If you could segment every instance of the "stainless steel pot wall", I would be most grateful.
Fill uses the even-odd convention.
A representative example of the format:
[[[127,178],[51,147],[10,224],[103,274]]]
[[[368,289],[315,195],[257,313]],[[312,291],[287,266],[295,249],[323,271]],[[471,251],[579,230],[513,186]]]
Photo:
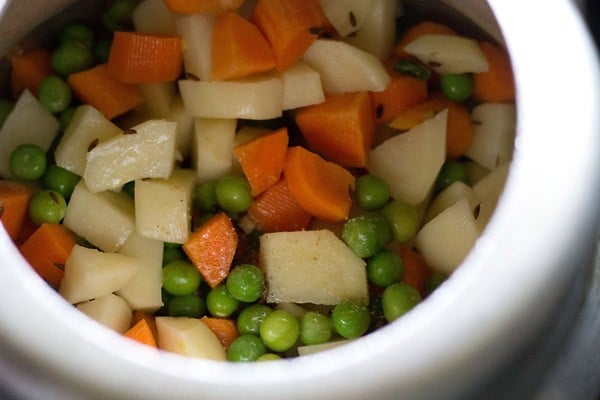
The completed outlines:
[[[243,365],[188,359],[131,344],[76,311],[34,275],[2,229],[0,239],[0,380],[26,398],[114,398],[191,399],[244,398],[248,399],[345,398],[350,399],[379,398],[439,399],[468,397],[490,380],[556,319],[561,298],[569,292],[575,278],[590,264],[597,232],[600,158],[600,81],[594,48],[581,18],[572,2],[555,0],[541,3],[516,0],[491,0],[486,3],[477,1],[447,1],[493,35],[501,32],[512,57],[518,90],[518,129],[513,165],[502,199],[492,221],[465,262],[435,294],[409,314],[389,326],[351,344],[324,353],[288,361]],[[14,1],[0,23],[3,51],[44,18],[63,7],[66,2]],[[443,5],[437,1],[405,0],[406,5],[438,8]]]

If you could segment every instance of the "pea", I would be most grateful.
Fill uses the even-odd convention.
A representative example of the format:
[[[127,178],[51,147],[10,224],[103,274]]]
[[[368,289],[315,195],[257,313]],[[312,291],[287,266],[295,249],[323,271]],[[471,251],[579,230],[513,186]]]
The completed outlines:
[[[292,314],[283,310],[275,310],[268,315],[267,315],[260,326],[260,337],[269,348],[277,352],[282,352],[290,349],[296,342],[299,336],[300,325],[298,319]]]
[[[342,233],[342,239],[360,258],[367,258],[372,256],[383,247],[390,238],[390,227],[387,221],[381,214],[375,213],[366,213],[348,220],[344,225]]]
[[[431,294],[434,291],[447,279],[447,275],[443,273],[435,271],[428,277],[426,281],[425,290],[427,295]]]
[[[413,238],[417,232],[419,220],[418,210],[413,206],[400,200],[396,200],[389,203],[381,210],[381,214],[386,218],[391,228],[391,234],[394,240],[401,242],[405,242]]]
[[[132,14],[137,5],[137,0],[114,0],[109,7],[103,16],[103,22],[106,28],[111,31],[123,30],[127,30],[131,22]]]
[[[72,172],[53,164],[48,167],[42,178],[42,184],[45,189],[57,191],[67,200],[68,200],[73,192],[75,187],[80,182],[80,177]]]
[[[471,74],[465,73],[460,74],[444,74],[440,76],[440,88],[442,93],[448,100],[456,102],[462,102],[466,100],[471,96],[473,89],[473,79]]]
[[[60,113],[69,107],[72,97],[71,90],[67,83],[60,77],[53,75],[43,79],[39,87],[39,101],[50,113],[55,114]]]
[[[418,291],[411,286],[405,283],[396,283],[387,287],[382,294],[382,306],[385,318],[388,322],[392,322],[403,315],[415,306],[421,301],[421,297]]]
[[[435,186],[437,191],[442,191],[452,184],[458,181],[465,183],[469,182],[468,181],[468,174],[466,166],[462,163],[456,160],[447,160],[442,166],[436,180]]]
[[[236,311],[239,305],[239,300],[232,297],[228,290],[226,285],[223,284],[211,289],[208,294],[206,300],[208,310],[211,315],[218,317],[229,317]]]
[[[174,261],[184,261],[188,259],[185,254],[180,247],[176,248],[175,247],[163,246],[163,267]]]
[[[236,323],[240,335],[247,334],[252,334],[258,336],[260,335],[260,326],[265,317],[273,311],[269,306],[262,304],[252,304],[243,309],[239,314]]]
[[[241,335],[233,341],[227,350],[227,360],[237,362],[247,362],[256,361],[267,353],[267,348],[262,340],[257,336],[249,334]]]
[[[217,183],[215,180],[210,182],[203,183],[197,186],[195,196],[195,203],[198,208],[203,211],[208,212],[215,211],[218,205],[216,191]]]
[[[24,180],[36,180],[42,177],[47,168],[46,155],[43,149],[36,145],[32,144],[22,144],[13,150],[11,154],[10,153],[9,164],[11,174],[16,178]]]
[[[77,107],[73,106],[71,106],[62,111],[60,117],[59,116],[60,127],[62,131],[65,131],[69,125],[77,109]]]
[[[180,317],[199,318],[205,316],[207,310],[205,301],[202,297],[196,296],[194,293],[189,295],[179,296],[173,296],[168,300],[167,307],[167,314],[174,317]]]
[[[360,337],[368,330],[370,323],[370,316],[368,307],[362,303],[352,300],[345,300],[335,306],[332,312],[331,318],[334,329],[339,335],[347,339],[352,339]]]
[[[75,41],[69,41],[59,45],[52,54],[51,59],[52,68],[60,76],[65,77],[73,73],[85,70],[89,68],[93,65],[94,57],[90,49],[83,44]]]
[[[386,249],[383,249],[367,260],[367,276],[369,281],[374,284],[379,286],[386,287],[399,281],[403,274],[403,265],[401,257],[394,252]]]
[[[224,210],[235,213],[244,212],[249,208],[253,200],[250,186],[247,180],[243,177],[228,175],[219,179],[216,184],[216,198],[219,205]]]
[[[112,43],[109,39],[100,39],[93,45],[92,50],[96,63],[101,64],[108,62]]]
[[[281,358],[280,356],[274,353],[265,353],[257,359],[256,360],[257,362],[268,361],[280,360]]]
[[[260,268],[252,264],[240,264],[231,270],[226,281],[227,288],[232,297],[240,301],[247,302],[253,302],[259,299],[263,294],[265,287],[265,283],[264,276]]]
[[[42,190],[32,196],[28,210],[30,218],[36,225],[40,225],[44,223],[59,223],[64,217],[67,207],[64,197],[58,192],[50,190]]]
[[[5,99],[0,99],[0,128],[2,127],[9,114],[11,113],[14,107],[14,103],[12,101]]]
[[[202,281],[202,276],[198,269],[195,266],[188,262],[183,260],[174,260],[162,268],[162,284],[164,289],[171,294],[178,296],[188,295],[194,293]]]
[[[301,316],[300,323],[300,332],[299,337],[301,342],[306,345],[312,345],[326,343],[330,341],[333,333],[333,326],[331,320],[326,316],[320,313],[312,311],[308,311]]]
[[[356,180],[356,188],[355,195],[359,206],[365,210],[370,210],[368,211],[376,210],[384,206],[389,201],[390,195],[390,189],[386,182],[382,179],[373,175],[363,175]]]
[[[78,42],[89,48],[91,48],[94,42],[94,34],[91,28],[83,24],[72,24],[64,29],[61,33],[59,39],[60,43],[72,41]]]

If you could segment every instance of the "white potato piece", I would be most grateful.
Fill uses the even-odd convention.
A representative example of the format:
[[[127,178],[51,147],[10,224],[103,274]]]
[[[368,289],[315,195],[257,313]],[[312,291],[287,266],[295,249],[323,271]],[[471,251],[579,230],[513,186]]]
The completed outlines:
[[[454,204],[462,198],[466,198],[471,208],[474,209],[481,201],[479,197],[475,193],[472,187],[460,181],[456,181],[441,192],[435,197],[427,209],[423,222],[427,222],[436,216],[441,212]]]
[[[194,124],[194,131],[192,153],[192,163],[195,167],[198,184],[215,180],[225,175],[231,170],[233,162],[233,152],[237,121],[236,119],[218,119],[196,118]]]
[[[135,184],[135,222],[137,232],[145,237],[171,243],[184,243],[188,240],[191,229],[191,209],[192,195],[196,179],[196,171],[184,169],[175,169],[168,180],[159,179],[137,180]]]
[[[332,341],[327,343],[315,345],[311,345],[299,346],[297,349],[299,355],[304,356],[317,353],[335,348],[348,343],[352,340],[338,340]]]
[[[427,120],[408,131],[390,138],[371,151],[367,163],[367,169],[370,173],[379,177],[389,184],[391,196],[397,200],[401,200],[415,206],[419,205],[428,195],[445,160],[446,152],[446,136],[447,110],[443,110],[434,117]]]
[[[212,35],[215,16],[203,14],[196,14],[192,15],[178,16],[175,23],[176,29],[182,41],[184,68],[187,74],[193,75],[200,80],[209,80],[212,67]]]
[[[80,176],[84,175],[85,169],[87,162],[87,154],[90,148],[104,141],[116,136],[121,135],[123,131],[109,120],[105,118],[103,114],[93,107],[89,105],[84,105],[77,108],[55,151],[55,158],[57,165],[70,171]]]
[[[120,254],[103,252],[98,250],[75,245],[65,264],[65,273],[58,292],[68,301],[73,304],[105,296],[117,291],[126,285],[134,276],[138,268],[138,264],[134,259]]]
[[[185,108],[181,97],[177,96],[174,101],[168,113],[164,118],[177,124],[177,131],[176,144],[177,152],[176,159],[179,161],[186,159],[190,156],[194,126],[194,117],[189,114]]]
[[[185,107],[189,114],[195,117],[207,118],[234,119],[239,118],[257,120],[273,119],[281,116],[283,108],[283,86],[281,80],[276,76],[267,74],[236,80],[205,82],[207,81],[179,80],[179,88]]]
[[[439,74],[447,74],[470,73],[486,72],[489,66],[487,61],[476,40],[456,35],[440,34],[432,34],[419,37],[404,47],[404,51],[409,54],[416,56],[419,60],[430,67]]]
[[[129,329],[132,318],[132,310],[127,301],[117,295],[111,293],[105,296],[94,299],[77,305],[77,309],[101,324],[121,334],[125,333]]]
[[[157,317],[156,322],[158,333],[158,345],[160,349],[185,356],[209,359],[220,361],[226,361],[226,352],[219,340],[212,331],[201,319],[180,317]]]
[[[162,285],[163,242],[157,240],[146,238],[137,233],[133,233],[122,247],[118,253],[134,259],[138,265],[137,271],[132,279],[123,287],[117,291],[118,295],[125,299],[132,309],[149,312],[153,312],[160,308],[163,304],[161,291]]]
[[[75,233],[83,237],[95,246],[106,252],[117,252],[135,230],[135,212],[133,200],[127,194],[108,191],[97,193],[91,193],[82,180],[77,184],[69,201],[63,222],[65,226]]]
[[[60,128],[59,122],[27,89],[24,90],[15,104],[13,109],[6,119],[0,130],[0,176],[7,179],[12,177],[9,164],[10,154],[19,146],[23,144],[33,144],[37,145],[45,151],[49,149]]]
[[[346,36],[360,29],[363,25],[369,14],[374,2],[373,0],[318,0],[323,12],[329,21],[336,30],[339,35]]]
[[[176,98],[178,99],[176,83],[173,81],[166,81],[168,82],[141,84],[138,85],[144,99],[144,104],[148,111],[149,115],[149,119],[166,119]]]
[[[473,210],[465,197],[439,214],[424,226],[417,234],[415,240],[415,245],[428,265],[433,269],[450,275],[461,263],[473,247],[480,234],[478,225],[473,215]]]
[[[503,190],[506,180],[508,176],[510,163],[506,163],[494,169],[488,174],[474,185],[473,189],[475,193],[481,200],[479,207],[479,214],[477,218],[477,222],[481,230],[483,230],[491,218]]]
[[[320,74],[305,63],[301,61],[296,64],[279,75],[283,85],[283,110],[287,110],[324,102],[325,98],[322,87]]]
[[[162,0],[142,0],[134,10],[132,14],[132,21],[136,31],[145,33],[169,35],[177,35],[176,27],[175,23],[176,19],[176,14],[172,13],[166,6]]]
[[[471,116],[474,126],[472,143],[464,153],[467,157],[488,169],[492,169],[511,160],[513,152],[516,127],[516,108],[514,104],[504,103],[483,103],[474,107]]]
[[[320,74],[324,93],[339,93],[363,91],[384,91],[391,79],[384,66],[378,58],[367,52],[342,41],[326,39],[317,39],[307,50],[302,59]]]
[[[280,303],[284,302],[334,305],[344,300],[351,299],[368,303],[368,291],[366,275],[365,262],[343,243],[344,242],[328,230],[310,231],[282,232],[263,234],[260,239],[260,264],[265,274],[268,288],[266,298],[268,303]]]
[[[395,36],[397,9],[399,5],[397,0],[373,0],[371,6],[369,14],[359,30],[352,35],[345,37],[344,41],[354,46],[372,54],[381,60],[386,60],[390,55],[395,42]]]

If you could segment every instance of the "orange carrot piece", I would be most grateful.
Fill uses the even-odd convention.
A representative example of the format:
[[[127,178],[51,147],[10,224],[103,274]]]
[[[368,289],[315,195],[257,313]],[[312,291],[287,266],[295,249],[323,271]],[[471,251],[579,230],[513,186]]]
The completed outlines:
[[[325,160],[315,153],[300,147],[290,147],[287,153],[284,171],[290,193],[304,210],[310,214],[327,222],[340,222],[347,219],[352,203],[352,199],[349,194],[350,189],[354,189],[355,179],[351,173],[337,164]]]
[[[206,14],[219,14],[224,12],[237,10],[243,2],[243,0],[163,0],[164,3],[171,12],[182,14],[195,14],[199,13]]]
[[[368,92],[354,92],[326,96],[325,102],[305,107],[298,111],[295,118],[298,126],[310,149],[320,154],[327,159],[345,167],[365,167],[368,153],[372,146],[376,125],[370,97]]]
[[[404,131],[408,130],[421,123],[427,119],[433,117],[436,113],[441,111],[448,107],[449,101],[439,93],[433,93],[424,101],[403,111],[389,123],[392,128]]]
[[[225,349],[227,350],[231,344],[239,335],[237,327],[236,321],[232,319],[220,318],[203,316],[201,319],[212,331],[219,340]]]
[[[11,66],[11,73],[10,77],[12,93],[13,97],[17,98],[24,89],[28,89],[32,93],[37,96],[39,86],[44,78],[52,74],[51,60],[51,56],[48,50],[42,49],[34,49],[12,55],[9,58]]]
[[[229,217],[224,213],[218,213],[195,230],[191,235],[189,239],[183,246],[183,250],[192,262],[199,270],[210,287],[213,288],[220,284],[228,275],[238,243],[238,235]]]
[[[18,239],[26,224],[28,216],[28,207],[30,199],[34,192],[32,188],[20,183],[9,181],[4,181],[0,180],[0,221],[13,241]]]
[[[131,326],[132,327],[142,320],[146,320],[147,323],[152,331],[155,338],[159,337],[156,325],[155,316],[151,313],[139,310],[134,310],[132,315]]]
[[[123,83],[113,78],[109,72],[106,64],[101,64],[90,69],[76,73],[70,75],[67,80],[75,95],[82,103],[86,103],[91,105],[104,114],[107,119],[112,119],[127,112],[140,105],[144,100],[142,95],[137,86],[130,84]]]
[[[472,141],[473,135],[473,129],[470,112],[466,106],[461,103],[449,102],[448,107],[448,112],[446,134],[446,156],[452,158],[458,158],[468,149]]]
[[[422,297],[425,297],[426,293],[426,283],[428,278],[432,272],[425,262],[421,255],[412,248],[408,246],[403,246],[398,251],[403,263],[404,273],[402,281],[418,290]]]
[[[158,83],[176,80],[182,73],[183,60],[181,42],[180,38],[175,36],[159,35],[134,32],[115,32],[108,61],[108,69],[111,75],[120,82],[133,84]]]
[[[269,134],[262,136],[243,144],[239,145],[234,148],[234,152],[251,187],[253,196],[257,196],[278,181],[282,172],[289,139],[287,128],[282,128]]]
[[[290,192],[285,177],[282,177],[282,179],[255,198],[247,212],[248,216],[255,221],[259,229],[263,232],[271,232],[294,231],[307,229],[311,220],[311,215],[303,209],[299,205]]]
[[[377,123],[388,123],[404,111],[409,108],[426,100],[428,96],[427,82],[415,78],[410,76],[404,75],[391,71],[390,75],[392,79],[384,91],[376,92],[370,92],[374,114],[375,113]]]
[[[473,97],[482,102],[515,102],[515,87],[514,78],[509,57],[505,51],[487,42],[480,42],[480,48],[488,62],[489,68],[487,72],[477,73],[473,74],[474,83],[473,88]]]
[[[397,56],[406,57],[410,57],[411,56],[404,52],[404,47],[421,36],[433,34],[456,34],[455,30],[443,24],[430,21],[422,21],[411,27],[402,35],[400,40],[394,47],[392,53]]]
[[[157,348],[157,343],[156,338],[147,320],[145,319],[138,320],[139,321],[123,334],[124,336],[151,347]]]
[[[217,17],[214,24],[212,42],[212,61],[211,80],[222,80],[240,78],[269,71],[275,67],[275,59],[270,45],[260,31],[254,24],[235,13],[229,12]]]
[[[326,30],[329,24],[317,1],[313,0],[259,0],[253,13],[252,20],[263,33],[271,45],[275,56],[278,71],[283,71],[290,67],[300,60],[306,50],[317,38],[320,32]]]
[[[50,224],[44,223],[26,240],[20,248],[21,253],[38,274],[54,288],[58,288],[64,276],[64,266],[71,251],[75,243],[74,237],[68,229],[62,224]]]

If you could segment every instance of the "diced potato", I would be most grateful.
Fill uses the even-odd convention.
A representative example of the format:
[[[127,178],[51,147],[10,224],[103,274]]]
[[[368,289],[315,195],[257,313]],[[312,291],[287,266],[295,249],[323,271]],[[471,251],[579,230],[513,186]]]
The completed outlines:
[[[327,343],[315,345],[311,345],[299,346],[297,349],[299,355],[304,356],[332,349],[339,346],[349,343],[352,340],[336,340]]]
[[[469,160],[464,160],[463,164],[466,170],[468,178],[468,181],[472,186],[488,174],[490,170],[473,161]]]
[[[471,208],[474,209],[480,203],[480,199],[475,193],[472,187],[460,181],[456,181],[437,195],[431,203],[428,208],[424,218],[424,222],[427,222],[436,216],[441,212],[454,204],[462,198],[466,198]]]
[[[373,0],[367,17],[361,27],[352,35],[345,37],[344,40],[348,43],[372,54],[381,60],[387,60],[390,55],[396,39],[395,33],[397,10],[400,3],[396,0]]]
[[[361,28],[368,17],[374,2],[373,0],[319,0],[319,3],[325,15],[340,36],[347,36]]]
[[[83,237],[95,246],[106,252],[117,252],[135,230],[135,211],[133,201],[127,194],[108,191],[97,193],[90,192],[84,182],[80,182],[75,188],[68,204],[63,223],[68,228],[75,233]]]
[[[192,162],[195,167],[197,175],[197,182],[202,183],[212,181],[217,179],[227,174],[232,169],[233,157],[234,140],[236,133],[237,119],[218,119],[196,118],[194,124],[194,130],[192,154]]]
[[[87,161],[87,154],[90,148],[108,139],[122,134],[122,130],[110,121],[105,118],[103,114],[90,105],[84,105],[78,107],[63,135],[55,151],[55,158],[57,165],[83,177]]]
[[[279,74],[281,80],[283,85],[283,110],[287,110],[324,102],[325,99],[321,83],[321,79],[319,73],[311,68],[305,63],[300,61],[295,65],[283,72]]]
[[[176,122],[177,128],[176,148],[178,153],[176,157],[177,161],[181,161],[188,158],[191,152],[193,132],[194,130],[194,117],[189,114],[186,110],[182,100],[178,95],[173,103],[169,112],[165,119]]]
[[[12,177],[9,164],[10,154],[19,146],[23,144],[34,144],[40,146],[45,152],[49,149],[60,128],[58,120],[51,114],[39,102],[28,90],[24,90],[17,101],[13,109],[5,121],[0,130],[0,177],[8,178]]]
[[[432,34],[421,36],[404,47],[404,51],[409,54],[416,56],[419,60],[430,67],[439,74],[447,74],[470,73],[486,72],[489,66],[487,61],[476,40],[469,38],[456,35]]]
[[[434,117],[427,120],[406,132],[390,138],[370,152],[367,164],[367,170],[372,174],[378,176],[389,184],[392,197],[416,206],[426,199],[438,175],[439,171],[445,160],[446,152],[446,134],[447,110],[439,113]]]
[[[136,260],[120,254],[102,252],[98,250],[75,245],[65,264],[65,274],[58,291],[67,301],[73,304],[108,295],[124,287],[136,274],[138,267]]]
[[[94,299],[77,305],[77,309],[103,325],[121,334],[125,333],[130,328],[132,317],[132,310],[127,302],[122,298],[112,293],[105,296]]]
[[[191,15],[179,16],[176,21],[176,29],[183,42],[183,57],[186,74],[190,74],[201,80],[210,80],[212,65],[212,35],[215,16],[204,14],[195,14]]]
[[[119,254],[127,256],[133,259],[139,264],[136,273],[129,283],[120,289],[117,294],[126,300],[132,309],[150,312],[154,312],[163,305],[161,292],[162,284],[162,275],[163,243],[157,240],[145,238],[137,233],[133,233],[121,248]]]
[[[490,170],[511,160],[514,146],[516,119],[516,109],[514,104],[502,103],[485,103],[475,106],[472,112],[472,118],[474,129],[472,142],[469,148],[465,151],[465,155],[482,166]]]
[[[281,116],[283,107],[283,86],[281,81],[278,77],[271,75],[262,75],[236,80],[205,82],[207,81],[179,80],[179,88],[186,110],[194,117],[210,118],[233,119],[239,118],[257,120],[273,119]]]
[[[309,47],[303,56],[303,60],[314,69],[320,73],[324,93],[339,93],[363,91],[384,91],[391,79],[384,66],[378,58],[369,53],[342,41],[325,39],[318,39]]]
[[[270,303],[280,303],[284,302],[332,305],[348,299],[358,300],[367,303],[368,295],[365,262],[360,258],[330,231],[326,230],[310,231],[282,232],[263,234],[260,239],[260,264],[265,274],[268,288],[266,299]]]
[[[176,14],[172,13],[166,6],[162,0],[142,0],[134,10],[132,14],[132,21],[136,31],[145,33],[169,35],[173,36],[177,35],[176,27],[175,23],[176,19]]]
[[[429,222],[420,230],[415,239],[415,245],[429,266],[433,269],[450,275],[460,264],[471,250],[480,234],[478,225],[473,215],[473,210],[465,197],[439,214]]]
[[[473,186],[473,189],[476,195],[481,199],[481,203],[479,207],[479,213],[477,220],[480,230],[483,230],[491,218],[502,192],[508,175],[510,163],[506,163],[493,170]]]
[[[150,117],[149,119],[168,119],[167,117],[176,98],[178,97],[176,84],[173,80],[166,82],[142,84],[138,85],[144,99],[144,104],[148,110]]]
[[[200,319],[195,318],[173,317],[157,317],[156,322],[158,333],[158,345],[160,349],[182,355],[191,357],[195,357],[222,361],[226,361],[226,353],[221,343],[209,327]]]
[[[183,243],[187,241],[191,230],[191,209],[192,195],[195,185],[196,174],[194,170],[175,169],[168,180],[157,179],[141,180],[135,181],[135,211],[137,232],[145,237],[171,243]]]
[[[175,156],[176,123],[164,120],[149,120],[141,124],[134,126],[131,131],[125,131],[125,134],[109,139],[93,148],[87,155],[87,163],[83,177],[90,191],[95,192],[120,189],[126,182],[147,178],[168,178],[174,168]]]

